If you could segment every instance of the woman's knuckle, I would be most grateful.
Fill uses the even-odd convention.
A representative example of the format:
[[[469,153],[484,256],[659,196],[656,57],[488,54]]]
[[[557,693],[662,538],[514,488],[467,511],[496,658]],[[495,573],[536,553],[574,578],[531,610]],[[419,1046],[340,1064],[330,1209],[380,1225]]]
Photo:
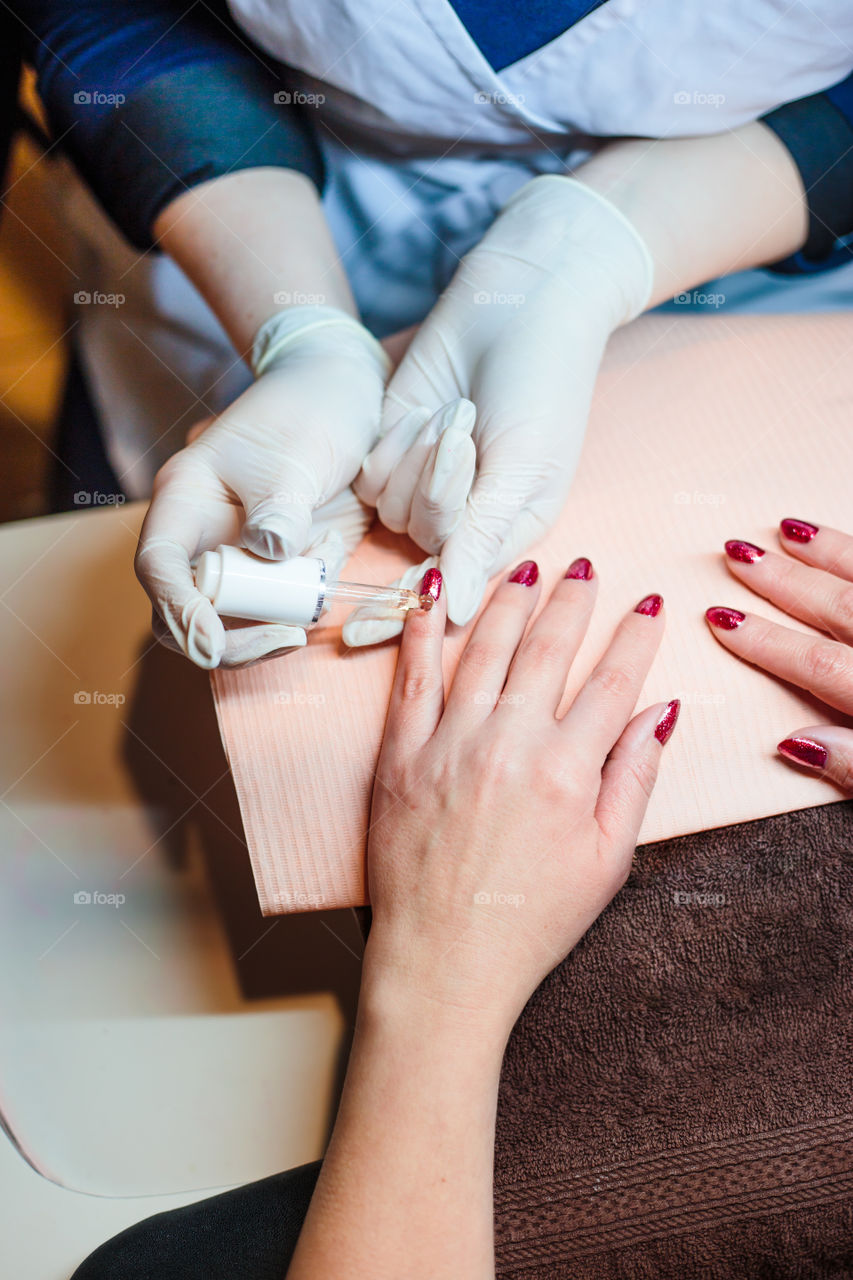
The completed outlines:
[[[622,697],[631,692],[633,685],[633,675],[627,668],[607,666],[596,670],[590,678],[590,683],[594,691],[615,697]]]
[[[833,685],[850,680],[850,665],[842,646],[831,642],[819,641],[810,646],[805,655],[805,665],[807,677],[811,683],[818,686]]]
[[[853,585],[844,585],[837,593],[833,601],[831,609],[831,615],[834,621],[839,624],[847,631],[853,630]]]
[[[466,647],[461,660],[463,667],[477,673],[489,670],[497,664],[502,656],[502,649],[497,645],[484,640],[475,640]]]

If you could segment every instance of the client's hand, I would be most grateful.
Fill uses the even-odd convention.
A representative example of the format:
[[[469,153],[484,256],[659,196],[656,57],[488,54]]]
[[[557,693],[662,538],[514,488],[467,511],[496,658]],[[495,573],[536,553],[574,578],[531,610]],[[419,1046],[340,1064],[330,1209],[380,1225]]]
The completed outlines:
[[[539,617],[524,634],[541,592],[536,564],[527,561],[503,579],[481,617],[464,651],[445,705],[440,664],[446,605],[442,595],[431,612],[411,614],[405,626],[374,793],[368,863],[373,922],[365,960],[365,982],[481,1027],[485,1034],[506,1035],[532,992],[581,937],[628,877],[639,828],[657,773],[661,750],[676,721],[678,701],[653,705],[632,719],[635,703],[663,633],[662,598],[647,596],[621,623],[601,661],[561,720],[556,717],[570,666],[588,626],[597,588],[588,561],[577,561],[556,587]],[[424,582],[440,592],[441,576],[431,569]]]
[[[834,638],[815,637],[721,605],[707,609],[706,617],[716,638],[734,654],[805,690],[847,716],[853,713],[853,537],[797,519],[784,519],[780,525],[780,541],[786,554],[769,553],[750,543],[735,541],[726,543],[727,566],[743,584],[794,617]],[[832,780],[845,790],[853,792],[853,730],[823,723],[795,730],[776,747],[782,756]]]

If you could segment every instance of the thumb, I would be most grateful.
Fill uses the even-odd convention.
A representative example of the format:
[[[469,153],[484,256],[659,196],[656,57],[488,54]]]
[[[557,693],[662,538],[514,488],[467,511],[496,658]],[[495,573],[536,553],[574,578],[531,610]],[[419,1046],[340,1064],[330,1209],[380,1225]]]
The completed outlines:
[[[452,622],[463,625],[469,621],[479,606],[488,581],[495,571],[503,546],[511,539],[514,526],[521,517],[528,500],[535,496],[540,484],[539,477],[521,475],[515,451],[492,447],[488,451],[472,488],[461,519],[445,543],[441,556],[441,567],[447,595],[448,616]]]
[[[295,459],[290,459],[285,473],[273,489],[271,479],[261,492],[238,494],[246,512],[246,518],[242,532],[242,544],[255,554],[270,559],[284,559],[301,554],[310,536],[314,508],[323,500],[321,480],[315,469]]]
[[[829,780],[846,792],[853,793],[853,730],[830,725],[818,725],[797,730],[777,745],[777,750],[783,758]]]

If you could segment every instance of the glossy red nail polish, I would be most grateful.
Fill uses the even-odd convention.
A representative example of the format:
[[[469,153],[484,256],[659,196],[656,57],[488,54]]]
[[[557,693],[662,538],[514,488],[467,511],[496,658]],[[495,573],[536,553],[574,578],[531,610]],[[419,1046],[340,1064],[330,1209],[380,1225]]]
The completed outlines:
[[[780,528],[784,537],[792,541],[803,544],[811,541],[819,531],[819,527],[807,522],[792,518],[785,518],[780,523]]]
[[[647,616],[656,617],[663,606],[663,598],[658,594],[650,594],[642,599],[635,607],[634,611]]]
[[[426,596],[430,597],[433,603],[437,602],[441,593],[443,582],[441,573],[437,567],[431,567],[426,572],[421,583],[419,594],[422,598]]]
[[[508,579],[509,582],[528,586],[532,586],[537,582],[539,574],[539,569],[537,563],[532,560],[527,560],[518,565]]]
[[[777,745],[777,749],[781,755],[798,763],[816,769],[824,769],[828,759],[828,752],[825,747],[811,739],[803,737],[791,737],[782,741]]]
[[[658,742],[663,745],[668,741],[676,725],[679,716],[681,704],[680,699],[674,699],[669,702],[664,712],[655,726],[654,735]]]
[[[587,581],[593,579],[593,568],[589,559],[582,557],[574,560],[570,565],[565,575],[566,579],[584,580]]]
[[[705,616],[709,623],[719,629],[730,631],[734,630],[744,622],[747,616],[740,611],[727,607],[717,606],[706,610]]]
[[[735,540],[725,542],[725,550],[730,559],[738,562],[751,564],[765,555],[765,551],[756,545],[745,541]]]

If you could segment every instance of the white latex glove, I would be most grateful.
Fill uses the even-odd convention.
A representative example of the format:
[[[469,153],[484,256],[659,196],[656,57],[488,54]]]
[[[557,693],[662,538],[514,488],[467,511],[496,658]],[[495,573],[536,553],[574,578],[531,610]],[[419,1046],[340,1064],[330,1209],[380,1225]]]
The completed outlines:
[[[581,450],[592,393],[604,347],[612,331],[642,312],[652,291],[653,263],[644,242],[626,217],[599,194],[568,176],[548,175],[533,179],[511,198],[478,245],[463,259],[453,279],[419,330],[389,384],[383,409],[382,438],[366,459],[353,488],[393,530],[406,531],[428,552],[439,553],[451,621],[465,624],[479,607],[488,580],[549,530],[564,505]],[[462,516],[439,503],[429,512],[415,502],[420,480],[413,476],[425,446],[414,434],[412,410],[435,410],[464,396],[477,408],[472,437],[476,452],[476,475]],[[363,624],[363,610],[344,630],[348,644],[372,643],[400,629],[398,620]]]
[[[306,643],[304,629],[271,624],[236,624],[227,631],[210,602],[196,590],[191,567],[201,553],[222,543],[242,545],[273,560],[308,552],[325,556],[333,577],[366,531],[371,516],[349,487],[365,455],[376,439],[388,361],[377,341],[355,319],[333,308],[308,306],[280,311],[258,331],[251,362],[258,379],[218,418],[165,464],[156,477],[152,502],[145,519],[136,556],[136,572],[154,607],[154,633],[204,668],[241,665]]]

